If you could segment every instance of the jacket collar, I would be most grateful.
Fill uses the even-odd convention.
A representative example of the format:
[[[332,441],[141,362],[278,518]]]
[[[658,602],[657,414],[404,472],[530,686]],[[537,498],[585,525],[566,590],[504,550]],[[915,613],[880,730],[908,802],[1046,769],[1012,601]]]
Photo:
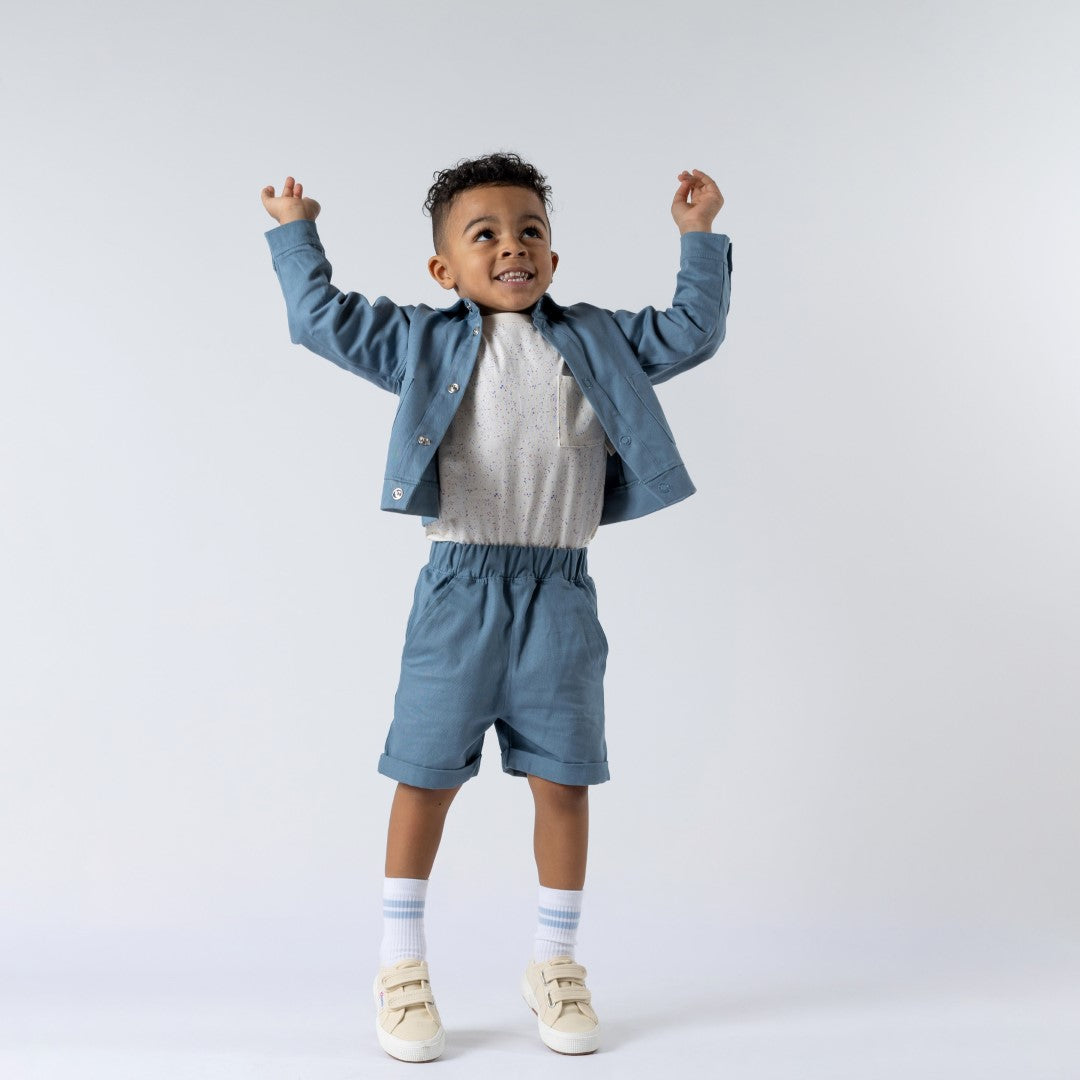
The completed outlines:
[[[545,293],[526,313],[530,314],[534,325],[547,321],[557,321],[562,315],[563,307],[553,300],[549,294]],[[461,297],[454,303],[439,310],[451,318],[465,319],[470,322],[480,322],[482,318],[475,304],[471,301]]]

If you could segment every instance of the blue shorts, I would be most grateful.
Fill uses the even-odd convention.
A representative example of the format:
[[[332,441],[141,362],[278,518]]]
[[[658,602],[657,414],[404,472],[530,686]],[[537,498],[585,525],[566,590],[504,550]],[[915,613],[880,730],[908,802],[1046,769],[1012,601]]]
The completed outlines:
[[[485,732],[494,723],[501,749],[503,770],[515,776],[533,775],[567,785],[592,785],[609,779],[604,728],[603,680],[609,647],[597,614],[595,584],[587,572],[586,549],[471,544],[434,540],[427,565],[421,569],[406,630],[394,715],[378,767],[380,773],[413,786],[428,788],[454,788],[478,773]]]

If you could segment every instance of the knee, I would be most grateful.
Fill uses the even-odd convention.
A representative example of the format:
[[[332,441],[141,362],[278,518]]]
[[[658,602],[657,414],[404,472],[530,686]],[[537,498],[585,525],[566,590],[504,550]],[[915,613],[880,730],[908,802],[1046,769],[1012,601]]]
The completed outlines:
[[[423,804],[430,807],[448,807],[459,790],[461,786],[445,789],[435,789],[419,787],[399,782],[397,788],[399,796],[415,804]]]
[[[578,812],[588,805],[588,785],[567,785],[530,775],[529,780],[537,805],[559,812]]]

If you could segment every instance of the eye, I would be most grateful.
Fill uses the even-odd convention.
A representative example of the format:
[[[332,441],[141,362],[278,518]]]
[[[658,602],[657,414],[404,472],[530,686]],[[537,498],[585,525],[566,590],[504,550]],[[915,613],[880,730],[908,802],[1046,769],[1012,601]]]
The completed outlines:
[[[541,238],[542,240],[543,235],[541,229],[535,226],[530,226],[524,230],[526,234],[531,234],[537,238]]]
[[[492,229],[488,228],[484,228],[475,235],[474,240],[479,240],[485,237],[490,237],[494,235]]]

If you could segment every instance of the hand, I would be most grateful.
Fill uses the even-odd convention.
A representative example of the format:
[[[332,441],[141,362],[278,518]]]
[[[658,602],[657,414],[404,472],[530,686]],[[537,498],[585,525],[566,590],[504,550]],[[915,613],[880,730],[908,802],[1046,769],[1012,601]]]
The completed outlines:
[[[295,182],[293,176],[288,176],[285,181],[281,196],[275,197],[273,185],[262,188],[261,195],[263,204],[269,214],[281,224],[300,219],[314,220],[320,211],[320,204],[314,200],[303,196],[302,184]]]
[[[724,203],[723,196],[712,179],[698,169],[681,172],[678,177],[680,184],[672,203],[671,212],[681,234],[694,231],[710,232],[712,222]]]

